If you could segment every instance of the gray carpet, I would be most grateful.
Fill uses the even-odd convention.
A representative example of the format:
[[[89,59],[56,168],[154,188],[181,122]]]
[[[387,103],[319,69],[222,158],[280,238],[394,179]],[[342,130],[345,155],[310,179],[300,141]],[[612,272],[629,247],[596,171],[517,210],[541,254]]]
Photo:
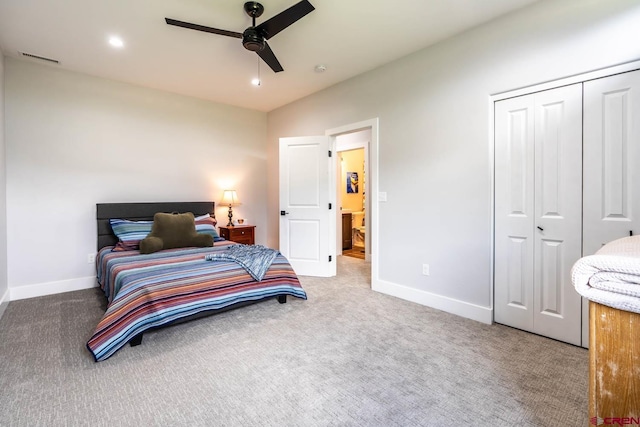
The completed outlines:
[[[84,346],[104,311],[103,297],[95,289],[11,302],[0,322],[0,425],[17,426],[428,426],[459,425],[488,426],[575,426],[587,424],[588,351],[499,325],[486,325],[370,291],[368,265],[356,258],[338,257],[338,277],[328,279],[301,277],[310,300],[291,299],[283,306],[272,300],[145,335],[142,346],[123,348],[107,361],[96,364]]]

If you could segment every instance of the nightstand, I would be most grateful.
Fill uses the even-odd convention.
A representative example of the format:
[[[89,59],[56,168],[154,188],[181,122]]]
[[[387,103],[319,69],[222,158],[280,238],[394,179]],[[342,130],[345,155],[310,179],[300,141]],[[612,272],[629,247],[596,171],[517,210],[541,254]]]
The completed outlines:
[[[227,240],[243,244],[251,245],[255,244],[255,225],[237,225],[235,226],[219,226],[220,236]]]

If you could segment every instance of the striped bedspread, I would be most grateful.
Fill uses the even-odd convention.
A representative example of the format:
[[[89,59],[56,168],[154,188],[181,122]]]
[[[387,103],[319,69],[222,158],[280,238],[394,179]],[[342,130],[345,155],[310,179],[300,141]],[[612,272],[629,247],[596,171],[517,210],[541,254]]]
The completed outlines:
[[[226,249],[233,242],[217,242],[215,247],[166,250],[143,256],[137,251],[111,252],[111,247],[104,248],[98,253],[97,272],[98,283],[108,299],[108,307],[94,334],[87,343],[87,347],[97,362],[108,358],[135,336],[145,331],[203,311],[220,309],[239,302],[255,301],[280,295],[290,295],[306,300],[306,294],[290,264],[281,254],[277,256],[261,281],[257,282],[239,265],[230,261],[205,261],[206,254]]]

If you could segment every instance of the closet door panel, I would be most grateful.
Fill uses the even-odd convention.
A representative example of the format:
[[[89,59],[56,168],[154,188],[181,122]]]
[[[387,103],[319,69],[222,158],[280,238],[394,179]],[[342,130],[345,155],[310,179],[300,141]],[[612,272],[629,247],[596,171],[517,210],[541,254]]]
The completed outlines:
[[[629,236],[630,231],[640,235],[640,71],[635,71],[590,81],[584,84],[584,245],[583,250],[585,256],[593,254],[606,243],[619,238]]]
[[[541,259],[540,290],[540,312],[554,316],[560,316],[562,313],[562,263],[563,251],[562,242],[548,239],[541,239],[541,246],[540,255]]]
[[[534,119],[533,96],[524,96],[495,103],[495,124],[496,134],[495,157],[495,288],[494,314],[495,321],[529,331],[533,331],[533,253],[534,201],[533,197],[534,139]]]
[[[534,294],[534,332],[577,345],[581,343],[581,298],[571,282],[571,267],[581,257],[582,211],[582,84],[577,84],[535,94],[535,181]]]

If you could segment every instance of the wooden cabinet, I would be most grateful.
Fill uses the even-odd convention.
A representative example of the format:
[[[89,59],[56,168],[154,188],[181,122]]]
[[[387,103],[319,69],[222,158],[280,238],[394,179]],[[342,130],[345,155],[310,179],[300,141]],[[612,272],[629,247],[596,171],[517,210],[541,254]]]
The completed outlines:
[[[239,225],[235,226],[219,226],[220,236],[227,240],[243,244],[251,245],[255,244],[255,226],[251,225]]]
[[[598,417],[612,420],[632,417],[636,420],[640,418],[640,314],[616,309],[590,301],[590,339],[589,348],[590,356],[589,407],[590,417]]]
[[[344,250],[348,249],[352,249],[352,213],[342,213],[342,249]]]

